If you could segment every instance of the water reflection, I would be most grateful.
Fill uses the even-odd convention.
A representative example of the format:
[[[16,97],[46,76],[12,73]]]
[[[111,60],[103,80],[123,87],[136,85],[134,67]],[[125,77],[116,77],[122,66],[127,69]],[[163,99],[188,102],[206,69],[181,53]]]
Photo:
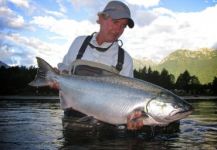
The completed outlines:
[[[141,147],[141,149],[148,148],[154,148],[154,146],[158,149],[161,147],[170,147],[166,144],[165,146],[164,142],[159,142],[160,141],[163,141],[169,138],[177,138],[178,136],[180,123],[178,122],[174,123],[167,127],[145,127],[140,130],[136,131],[129,131],[125,129],[121,129],[115,126],[107,125],[96,124],[88,125],[84,123],[78,123],[71,119],[67,118],[63,118],[63,125],[64,145],[63,147],[68,149],[73,148],[77,149],[83,147],[90,149],[133,149]],[[156,146],[155,141],[159,141]],[[150,141],[150,145],[145,144]]]
[[[192,118],[196,121],[200,122],[202,124],[210,124],[208,125],[212,124],[217,125],[216,122],[217,124],[217,104],[216,100],[208,100],[210,101],[205,100],[201,100],[196,103],[195,101],[192,102],[195,108],[195,109],[194,113],[189,117]]]
[[[5,149],[45,149],[54,149],[60,146],[60,142],[63,138],[62,137],[61,118],[62,118],[61,113],[62,112],[57,104],[58,103],[40,103],[33,101],[18,101],[0,101],[0,148],[4,150]]]
[[[153,128],[149,127],[145,127],[139,131],[132,132],[112,126],[105,126],[94,122],[91,124],[80,123],[70,118],[64,118],[62,110],[60,110],[58,102],[26,101],[6,101],[0,100],[0,149],[71,149],[94,150],[101,149],[112,150],[119,149],[117,150],[134,149],[210,149],[216,149],[217,145],[217,100],[194,100],[189,102],[194,106],[195,110],[192,115],[178,122],[174,123],[167,127],[157,127]]]

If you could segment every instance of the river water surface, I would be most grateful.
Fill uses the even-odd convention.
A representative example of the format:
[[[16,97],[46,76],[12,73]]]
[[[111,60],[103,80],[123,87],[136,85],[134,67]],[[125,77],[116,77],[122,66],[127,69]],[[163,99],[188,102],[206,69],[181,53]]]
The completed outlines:
[[[41,100],[17,100],[0,100],[0,150],[14,150],[18,149],[22,150],[27,149],[33,150],[42,149],[46,149],[50,150],[59,149],[86,150],[103,150],[101,149],[110,150],[138,150],[149,149],[153,150],[166,149],[191,149],[195,150],[199,149],[210,150],[215,150],[217,147],[217,100],[187,100],[196,108],[192,115],[182,120],[167,127],[157,127],[153,128],[147,127],[143,131],[131,132],[121,129],[115,129],[96,127],[85,125],[74,124],[71,128],[66,127],[66,124],[70,124],[70,122],[63,118],[63,111],[61,110],[57,101]]]

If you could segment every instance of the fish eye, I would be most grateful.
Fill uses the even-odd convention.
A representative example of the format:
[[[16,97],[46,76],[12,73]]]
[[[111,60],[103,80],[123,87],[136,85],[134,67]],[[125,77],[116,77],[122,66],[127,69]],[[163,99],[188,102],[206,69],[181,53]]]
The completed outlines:
[[[161,92],[159,95],[162,97],[166,97],[167,95],[165,93]]]
[[[180,107],[178,105],[174,105],[174,108],[177,109]]]

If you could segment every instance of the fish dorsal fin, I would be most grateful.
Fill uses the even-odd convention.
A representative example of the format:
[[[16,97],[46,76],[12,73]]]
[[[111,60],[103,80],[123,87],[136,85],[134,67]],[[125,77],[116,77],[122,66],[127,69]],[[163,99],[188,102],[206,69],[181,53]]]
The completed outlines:
[[[38,65],[37,73],[34,80],[28,84],[31,86],[39,87],[42,86],[48,86],[49,84],[49,80],[48,82],[47,76],[48,72],[52,73],[53,74],[57,74],[50,64],[49,64],[43,59],[39,57],[36,57]]]

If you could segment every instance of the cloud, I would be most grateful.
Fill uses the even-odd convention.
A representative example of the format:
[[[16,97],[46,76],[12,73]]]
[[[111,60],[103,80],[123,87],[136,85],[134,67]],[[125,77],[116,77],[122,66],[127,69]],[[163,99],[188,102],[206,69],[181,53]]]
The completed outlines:
[[[65,13],[67,12],[67,9],[62,2],[64,1],[61,0],[57,0],[57,4],[58,4],[60,8],[60,12]]]
[[[215,14],[217,14],[217,4],[216,6],[210,7],[200,12],[188,13],[181,13],[173,12],[164,8],[160,8],[150,10],[149,13],[154,16],[148,24],[147,23],[142,26],[141,23],[138,27],[138,23],[132,30],[126,30],[126,33],[124,33],[123,38],[125,42],[124,44],[126,48],[132,56],[145,56],[159,62],[161,60],[169,54],[175,50],[180,49],[185,49],[196,50],[203,47],[211,48],[215,46],[216,41],[217,37],[217,29],[216,31],[217,22],[215,18]],[[145,15],[139,19],[146,20]]]
[[[65,16],[62,12],[54,11],[45,10],[45,13],[48,15],[53,16],[58,18],[63,17],[65,18]]]
[[[129,4],[141,6],[147,7],[145,8],[156,6],[159,4],[160,0],[126,0]]]
[[[27,2],[25,1],[17,1],[16,6],[22,7],[21,8],[22,13],[5,5],[0,1],[0,29],[0,60],[6,59],[6,54],[14,59],[9,61],[14,64],[23,64],[27,65],[35,63],[36,64],[34,57],[39,56],[45,59],[54,66],[63,58],[71,43],[76,36],[90,34],[99,30],[99,26],[95,22],[97,12],[103,9],[105,5],[109,0],[86,0],[82,1],[76,0],[67,0],[69,1],[56,0],[52,8],[48,6],[45,7],[42,3],[37,3],[37,1],[27,1],[29,5],[19,5],[18,2]],[[215,6],[209,7],[199,12],[184,13],[176,12],[170,10],[162,7],[158,7],[159,1],[153,1],[147,0],[139,1],[134,1],[126,0],[131,10],[133,18],[135,22],[135,26],[132,30],[127,28],[121,38],[124,43],[123,47],[134,57],[139,56],[145,57],[159,62],[170,53],[177,49],[184,48],[194,50],[203,47],[216,47],[217,32],[216,28],[217,24],[216,18],[217,10],[217,5]],[[25,27],[30,27],[35,29],[30,31],[30,29]],[[9,0],[12,2],[15,4],[15,0]],[[22,61],[25,57],[26,61]],[[29,10],[30,7],[34,9]]]
[[[71,38],[74,38],[79,35],[83,35],[90,34],[93,32],[97,31],[98,26],[97,25],[92,23],[89,21],[77,21],[70,19],[57,19],[53,17],[49,16],[35,16],[37,17],[33,17],[33,19],[30,23],[35,25],[48,31],[56,34],[71,40]]]
[[[142,26],[146,26],[151,24],[153,20],[154,21],[157,17],[156,14],[150,11],[140,10],[141,9],[137,10],[134,12],[134,15],[133,20],[135,21],[137,25]]]
[[[12,46],[7,43],[0,42],[0,59],[3,60],[1,59],[11,57],[11,51],[10,51],[12,48]]]
[[[8,40],[19,46],[23,46],[34,49],[43,49],[47,51],[49,51],[50,50],[48,46],[41,41],[36,38],[32,37],[27,37],[19,35],[21,34],[15,33],[11,33],[13,34],[4,35],[4,39]]]
[[[0,6],[0,24],[1,30],[2,30],[6,28],[19,29],[24,27],[25,23],[25,22],[22,16],[15,14],[17,13],[8,8],[3,6]]]
[[[13,3],[19,7],[22,7],[29,8],[29,1],[27,0],[7,0]]]
[[[217,50],[217,42],[213,44],[212,48]]]
[[[0,48],[1,48],[0,55],[1,56],[0,59],[3,60],[5,59],[3,58],[9,58],[13,59],[13,64],[9,64],[12,65],[20,65],[22,64],[28,66],[33,65],[33,58],[36,56],[46,56],[57,55],[55,52],[56,49],[51,49],[55,46],[52,44],[46,43],[34,37],[26,37],[21,35],[17,33],[13,33],[11,34],[0,34],[0,41],[2,41]],[[20,63],[25,61],[21,61],[21,57],[23,59],[27,59],[27,58],[32,60],[31,63]]]
[[[103,2],[100,0],[81,0],[83,1],[77,0],[71,0],[71,2],[74,8],[80,9],[80,8],[84,7],[88,9],[94,9],[99,7],[95,7],[103,4],[105,5],[106,4],[104,0]]]
[[[7,41],[7,39],[5,39],[6,38],[5,35],[0,34],[0,60],[6,63],[11,66],[15,66],[19,65],[19,66],[23,65],[28,66],[33,65],[35,64],[32,58],[36,57],[34,51],[30,50],[28,47],[24,47],[20,45],[13,43],[13,41]],[[4,38],[4,40],[3,42],[2,38]]]

